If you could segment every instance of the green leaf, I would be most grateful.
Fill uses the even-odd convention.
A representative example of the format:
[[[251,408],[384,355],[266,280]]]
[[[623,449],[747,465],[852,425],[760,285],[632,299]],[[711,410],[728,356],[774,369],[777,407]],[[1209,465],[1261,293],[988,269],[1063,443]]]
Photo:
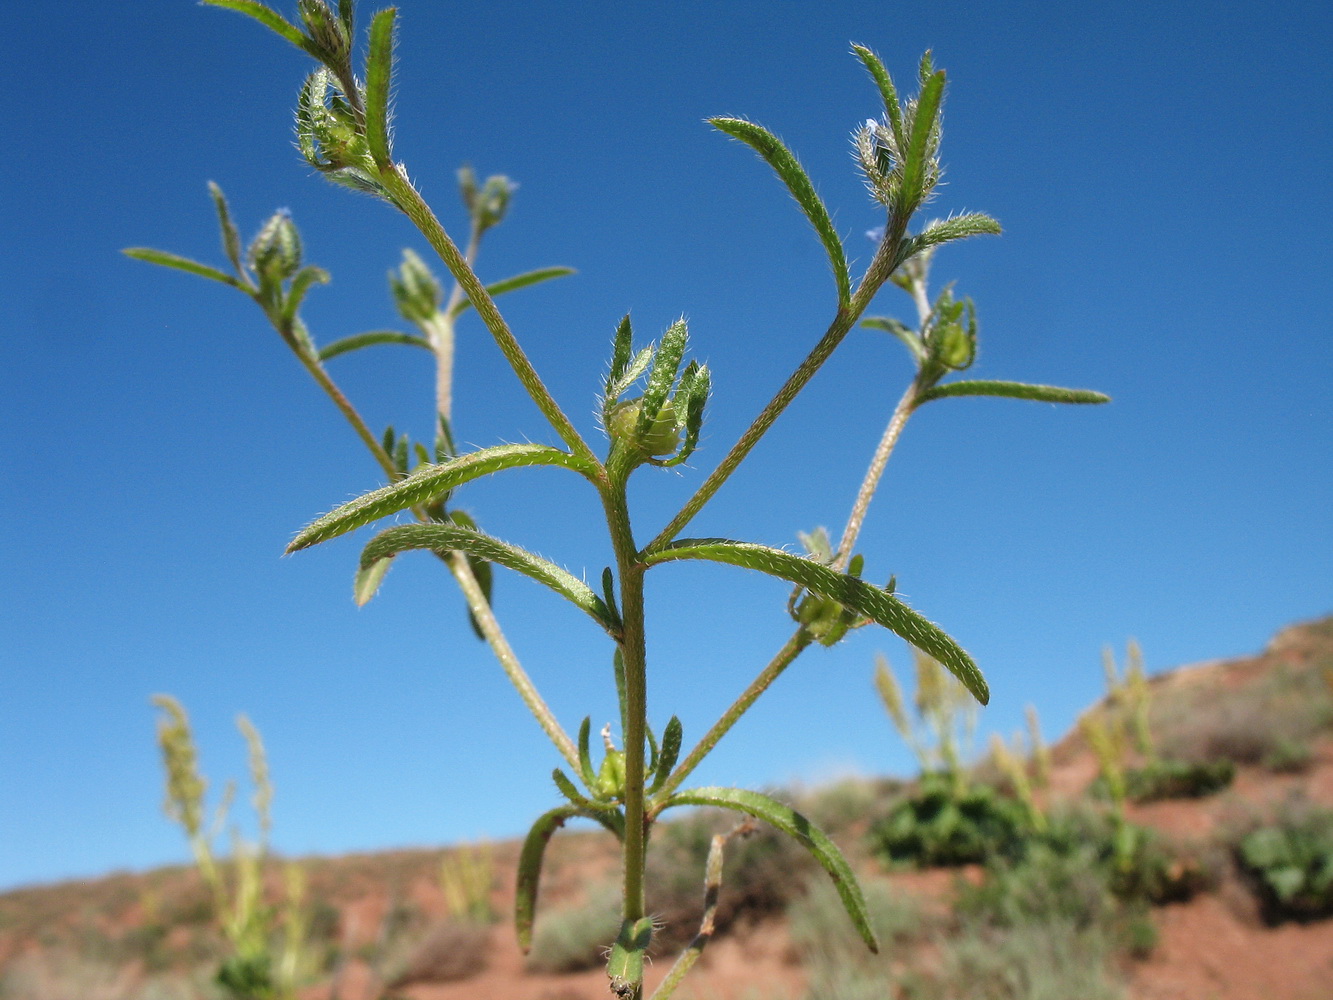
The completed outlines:
[[[761,820],[792,837],[808,850],[831,877],[847,911],[862,938],[872,952],[878,952],[878,944],[860,887],[851,868],[834,843],[805,817],[788,806],[760,793],[734,788],[707,787],[675,793],[668,801],[669,806],[682,805],[715,806],[741,812]]]
[[[386,529],[368,543],[362,553],[360,564],[364,570],[377,561],[411,550],[427,550],[437,552],[460,551],[468,555],[504,566],[540,582],[571,602],[605,628],[613,628],[613,621],[601,599],[583,582],[555,564],[521,548],[474,529],[454,524],[429,523],[403,525]]]
[[[911,256],[925,249],[945,243],[980,235],[999,235],[1002,231],[1000,224],[994,219],[982,213],[970,213],[941,220],[935,220],[926,225],[921,232],[911,239]]]
[[[661,750],[649,790],[650,793],[656,791],[667,779],[675,765],[681,748],[683,736],[683,727],[678,717],[673,715],[664,729]]]
[[[627,313],[619,323],[613,342],[613,354],[606,382],[606,392],[609,398],[612,388],[623,375],[628,368],[632,354],[632,345],[633,335],[630,317]]]
[[[591,722],[590,715],[585,717],[579,728],[578,741],[579,770],[586,787],[591,789],[595,780],[595,773],[592,766],[589,744],[590,740]]]
[[[900,321],[889,317],[867,317],[860,322],[862,327],[881,330],[894,336],[906,346],[918,365],[924,362],[928,356],[928,352],[917,333]]]
[[[203,5],[233,10],[247,15],[274,31],[278,35],[304,51],[309,51],[307,41],[301,31],[277,13],[256,0],[202,0]]]
[[[909,144],[904,153],[905,158],[902,191],[903,197],[909,199],[911,203],[899,206],[899,211],[905,214],[915,209],[928,192],[924,188],[927,175],[927,162],[932,155],[932,136],[938,135],[938,119],[945,83],[945,75],[942,70],[930,75],[923,83],[921,91],[917,99],[909,137]]]
[[[559,790],[572,804],[586,809],[594,804],[582,794],[563,770],[557,767],[552,771],[552,777]]]
[[[932,387],[918,397],[918,405],[931,400],[954,396],[994,396],[1055,403],[1076,404],[1100,404],[1109,402],[1111,397],[1100,392],[1043,385],[991,380],[963,380]]]
[[[708,120],[714,127],[754,148],[774,170],[792,195],[814,228],[825,248],[831,264],[838,290],[839,305],[845,306],[850,302],[850,275],[842,242],[823,203],[808,176],[795,157],[778,138],[759,125],[741,119],[719,117]]]
[[[386,557],[367,566],[358,568],[354,581],[354,599],[357,606],[365,606],[375,595],[392,563],[392,557]]]
[[[493,298],[509,292],[577,273],[576,269],[560,266],[555,266],[534,270],[510,277],[486,286],[488,294]],[[472,305],[469,299],[464,299],[451,310],[450,315],[456,317]]]
[[[329,273],[320,267],[310,265],[301,269],[293,278],[283,305],[282,316],[289,321],[295,317],[309,289],[318,284],[327,284],[331,280]],[[324,356],[321,351],[321,361]]]
[[[607,975],[610,980],[610,991],[625,1000],[640,997],[643,977],[644,961],[652,937],[653,923],[652,917],[642,917],[635,921],[625,920],[608,956]]]
[[[686,324],[683,319],[671,325],[665,332],[657,349],[644,394],[641,400],[637,423],[637,433],[642,436],[647,434],[654,424],[675,383],[680,364],[687,346],[688,336]]]
[[[618,378],[613,381],[608,381],[607,392],[604,401],[604,416],[611,406],[647,369],[653,358],[653,348],[649,346],[642,349],[635,355]]]
[[[610,613],[619,625],[622,621],[615,597],[614,577],[610,567],[604,567],[601,579],[603,599]]]
[[[848,574],[839,573],[812,560],[767,546],[715,538],[682,539],[642,557],[648,565],[680,559],[698,559],[725,563],[763,572],[797,584],[820,597],[830,599],[887,628],[945,665],[984,706],[989,700],[988,686],[971,657],[945,632],[891,594]]]
[[[366,65],[365,106],[367,145],[375,163],[382,168],[392,165],[389,139],[388,110],[394,52],[394,32],[396,9],[390,6],[376,13],[371,24]]]
[[[628,708],[625,667],[621,651],[618,647],[613,654],[613,673],[615,685],[617,692],[622,735],[628,731]]]
[[[425,503],[462,484],[493,473],[512,468],[545,465],[562,466],[590,475],[583,461],[568,453],[545,445],[527,444],[511,444],[482,449],[440,464],[422,467],[404,478],[360,497],[317,519],[299,533],[285,551],[290,553],[327,540],[419,503]]]
[[[217,212],[224,251],[230,261],[237,276],[241,278],[244,274],[241,263],[241,244],[239,234],[231,218],[227,202],[221,188],[210,180],[208,187]]]
[[[236,288],[242,287],[238,279],[217,269],[177,255],[150,248],[134,247],[122,250],[126,256],[208,278]]]
[[[551,810],[539,817],[526,836],[520,852],[517,875],[515,910],[515,923],[519,947],[525,955],[531,948],[533,923],[535,915],[540,877],[546,847],[554,833],[571,817],[582,814],[582,810],[575,806],[562,806]]]
[[[871,49],[854,43],[852,49],[861,60],[877,85],[884,103],[888,122],[893,133],[898,149],[904,149],[906,144],[900,104],[897,92],[890,75],[880,59]]]

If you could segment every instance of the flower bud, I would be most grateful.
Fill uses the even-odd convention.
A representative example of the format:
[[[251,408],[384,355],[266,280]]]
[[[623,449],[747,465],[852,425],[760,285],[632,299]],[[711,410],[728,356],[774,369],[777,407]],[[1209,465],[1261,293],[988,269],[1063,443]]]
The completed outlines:
[[[605,799],[611,799],[623,796],[625,783],[625,772],[624,755],[623,751],[609,750],[602,762],[595,783],[595,790],[598,796]]]
[[[300,268],[302,253],[300,237],[287,209],[280,209],[266,222],[248,249],[249,264],[264,280],[279,283],[292,277]]]

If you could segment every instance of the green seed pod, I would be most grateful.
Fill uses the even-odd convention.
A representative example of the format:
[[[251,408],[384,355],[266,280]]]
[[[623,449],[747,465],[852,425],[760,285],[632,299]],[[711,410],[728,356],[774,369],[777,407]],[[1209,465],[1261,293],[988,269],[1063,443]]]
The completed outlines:
[[[671,455],[680,444],[680,434],[675,407],[671,402],[665,403],[646,432],[639,434],[637,429],[641,408],[641,397],[617,404],[610,412],[607,422],[607,430],[612,440],[634,447],[645,457]]]
[[[624,792],[625,775],[624,752],[612,750],[608,751],[599,769],[595,784],[595,791],[599,797],[606,799],[613,799],[622,797]]]
[[[300,237],[288,211],[283,209],[275,213],[264,225],[248,249],[249,264],[263,278],[276,283],[292,277],[300,267],[302,254]]]

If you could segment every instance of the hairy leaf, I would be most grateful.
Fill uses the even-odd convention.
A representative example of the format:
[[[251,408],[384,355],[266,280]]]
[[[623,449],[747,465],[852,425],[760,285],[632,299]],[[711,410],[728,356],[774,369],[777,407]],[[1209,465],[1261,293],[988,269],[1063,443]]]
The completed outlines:
[[[300,30],[267,6],[254,0],[202,0],[202,4],[236,11],[247,15],[269,28],[283,38],[304,51],[309,51],[307,40]]]
[[[628,368],[632,354],[632,343],[633,335],[630,317],[627,313],[619,323],[613,341],[613,353],[606,381],[606,392],[609,397],[612,388],[623,375]]]
[[[462,484],[505,469],[552,464],[585,472],[584,463],[568,453],[545,445],[515,444],[482,449],[440,464],[423,467],[404,478],[360,497],[317,519],[299,533],[285,551],[290,553],[327,540],[419,503],[425,503]]]
[[[608,380],[606,396],[604,402],[604,410],[608,409],[647,369],[653,358],[653,347],[644,347],[633,357],[625,368],[615,380]]]
[[[217,269],[177,255],[150,248],[135,247],[122,250],[126,256],[208,278],[233,287],[242,287],[238,279]]]
[[[930,247],[957,240],[979,235],[999,235],[1002,231],[1000,224],[994,219],[982,213],[968,213],[929,223],[921,232],[911,239],[912,255]]]
[[[741,119],[718,117],[709,120],[714,127],[754,148],[774,170],[792,195],[816,231],[828,255],[837,285],[839,304],[845,306],[850,302],[850,275],[842,242],[823,203],[808,176],[796,158],[777,137],[759,125]]]
[[[605,628],[610,629],[615,626],[602,600],[583,582],[555,564],[521,548],[502,541],[475,529],[454,524],[429,523],[403,525],[387,529],[375,537],[363,550],[360,565],[366,569],[378,561],[411,550],[426,550],[438,552],[457,551],[510,568],[545,585],[574,604]]]
[[[359,567],[354,577],[354,601],[359,606],[364,606],[374,597],[392,564],[392,557],[385,557],[366,566]]]
[[[651,564],[681,559],[698,559],[720,562],[756,570],[796,583],[818,596],[832,600],[885,627],[944,664],[983,705],[989,697],[987,684],[971,657],[945,632],[891,594],[848,574],[842,574],[809,559],[763,545],[712,538],[708,539],[682,539],[643,556],[645,562]]]
[[[878,952],[878,942],[872,926],[861,889],[850,866],[834,843],[805,817],[788,806],[760,793],[734,788],[706,787],[674,793],[668,801],[668,806],[683,805],[715,806],[741,812],[761,820],[792,837],[809,851],[831,877],[842,901],[859,934],[872,952]]]
[[[293,278],[285,299],[282,312],[284,318],[288,321],[295,317],[304,299],[310,288],[317,284],[327,284],[331,279],[327,271],[317,266],[309,265],[300,270]]]
[[[687,328],[684,320],[679,320],[666,330],[657,349],[640,407],[637,424],[638,435],[646,435],[652,427],[675,382],[688,340]]]
[[[586,787],[592,789],[595,776],[591,761],[590,748],[591,717],[586,715],[579,728],[578,741],[579,770]]]
[[[1045,385],[989,380],[964,380],[935,386],[921,394],[918,404],[936,399],[954,396],[993,396],[1055,403],[1076,404],[1100,404],[1109,402],[1111,397],[1097,391],[1065,388]]]
[[[900,321],[889,317],[867,317],[860,322],[862,327],[881,330],[898,338],[910,351],[918,365],[926,360],[928,353],[918,334],[913,330]]]
[[[885,106],[887,120],[893,133],[898,150],[904,149],[906,144],[900,104],[897,92],[890,75],[880,59],[873,51],[864,46],[853,44],[853,51],[859,57],[874,80],[879,90]]]
[[[538,269],[510,277],[486,286],[488,294],[494,298],[506,293],[565,276],[576,274],[577,270],[567,267],[558,266]],[[455,317],[471,307],[471,301],[465,298],[451,310],[450,315]]]
[[[656,791],[667,779],[675,765],[681,748],[683,736],[683,727],[678,717],[673,715],[664,729],[661,748],[649,792]]]
[[[387,168],[391,162],[389,139],[388,109],[394,52],[394,31],[396,8],[388,7],[376,13],[371,24],[366,65],[365,108],[367,145],[376,165]]]
[[[542,815],[531,828],[525,839],[520,852],[517,875],[515,910],[515,923],[519,947],[525,954],[531,949],[533,924],[535,915],[540,877],[546,847],[556,830],[570,818],[583,813],[580,808],[572,805],[557,807]]]
[[[237,276],[243,276],[241,261],[241,244],[239,234],[230,214],[227,202],[221,188],[211,180],[208,185],[210,194],[214,202],[218,217],[224,251],[230,261]]]
[[[927,162],[931,155],[931,138],[938,128],[938,119],[945,83],[945,75],[943,71],[932,73],[924,82],[917,100],[905,156],[902,192],[904,198],[910,199],[910,204],[899,206],[900,211],[913,210],[928,193],[924,188],[927,172]]]

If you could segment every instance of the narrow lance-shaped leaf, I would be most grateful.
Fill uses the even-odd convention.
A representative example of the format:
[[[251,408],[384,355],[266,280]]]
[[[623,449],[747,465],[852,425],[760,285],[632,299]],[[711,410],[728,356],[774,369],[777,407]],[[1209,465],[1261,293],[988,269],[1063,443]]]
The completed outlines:
[[[628,706],[625,667],[621,651],[618,647],[613,655],[613,674],[617,693],[622,735],[629,729],[628,719]]]
[[[354,601],[359,606],[364,606],[377,592],[384,578],[392,564],[392,557],[385,557],[366,566],[359,567],[354,577]]]
[[[839,573],[812,560],[767,546],[714,538],[710,539],[682,539],[644,556],[644,561],[651,564],[680,559],[697,559],[720,562],[760,571],[800,585],[818,596],[829,599],[887,628],[944,664],[983,705],[989,697],[987,684],[972,658],[945,632],[891,594],[848,574]]]
[[[256,0],[202,0],[202,4],[236,11],[248,15],[269,28],[283,38],[304,51],[308,51],[308,44],[302,32],[276,12]]]
[[[328,272],[317,266],[309,265],[301,269],[293,278],[285,299],[282,312],[283,318],[288,321],[295,317],[308,291],[317,284],[327,284],[331,280]]]
[[[242,278],[244,274],[241,263],[241,244],[239,234],[230,214],[228,204],[220,187],[211,180],[208,185],[210,194],[214,202],[218,217],[224,251],[230,261],[237,276]]]
[[[666,330],[657,350],[640,406],[637,429],[640,436],[648,433],[675,383],[680,364],[687,346],[688,336],[685,320],[679,320]]]
[[[591,721],[590,716],[585,716],[578,733],[578,750],[580,775],[586,787],[592,789],[595,778],[590,752],[590,743]]]
[[[562,277],[578,273],[574,268],[556,266],[534,270],[510,277],[486,286],[488,294],[494,298],[506,293]],[[472,305],[471,301],[465,298],[451,310],[450,315],[456,317]]]
[[[683,727],[678,717],[673,715],[664,729],[661,747],[649,792],[656,791],[666,780],[675,766],[681,748],[683,736]]]
[[[915,209],[927,193],[923,188],[926,176],[927,161],[931,155],[930,140],[938,125],[938,119],[945,83],[944,71],[935,72],[925,80],[917,100],[909,138],[909,145],[905,151],[904,176],[902,191],[903,197],[911,200],[909,204],[901,205],[898,210],[905,212]]]
[[[935,386],[918,396],[918,405],[931,400],[956,396],[990,396],[1056,403],[1073,404],[1100,404],[1110,402],[1110,397],[1100,392],[1044,385],[990,380],[962,380]]]
[[[881,330],[894,336],[902,342],[909,350],[918,364],[924,361],[928,357],[928,352],[917,333],[898,320],[888,317],[867,317],[860,322],[862,327]]]
[[[900,104],[897,92],[890,75],[880,59],[873,51],[864,46],[853,44],[853,51],[859,57],[874,80],[881,94],[886,111],[886,115],[898,149],[904,149],[906,145]]]
[[[878,944],[860,887],[850,866],[834,843],[804,816],[783,803],[759,793],[735,788],[707,787],[674,793],[668,801],[668,806],[685,805],[714,806],[741,812],[761,820],[792,837],[807,849],[833,880],[836,889],[859,934],[872,952],[878,952]]]
[[[653,347],[644,347],[632,358],[628,365],[616,380],[608,382],[606,397],[604,401],[605,407],[609,408],[647,369],[653,358]]]
[[[510,468],[545,465],[565,467],[588,474],[584,463],[573,455],[550,446],[531,444],[514,444],[482,449],[443,463],[416,470],[412,475],[364,495],[317,519],[299,533],[285,551],[290,553],[327,540],[419,503],[424,503],[466,482]]]
[[[126,256],[211,279],[232,287],[242,287],[236,278],[210,266],[170,253],[150,248],[135,247],[122,250]]]
[[[563,770],[557,767],[552,771],[552,777],[558,789],[573,804],[586,809],[594,804],[582,794]]]
[[[931,222],[911,240],[912,254],[917,253],[927,248],[949,242],[979,235],[999,235],[1003,231],[998,221],[982,213],[969,213]]]
[[[526,836],[520,852],[517,875],[515,910],[515,924],[519,947],[525,954],[531,949],[533,924],[535,915],[540,877],[546,847],[556,830],[570,818],[580,814],[581,810],[574,806],[562,806],[551,810],[539,817]]]
[[[606,382],[606,392],[609,397],[612,388],[624,374],[628,368],[632,354],[632,343],[633,335],[630,317],[627,313],[619,323],[614,337],[612,358]]]
[[[685,437],[676,455],[664,461],[653,463],[668,467],[679,465],[688,460],[697,446],[700,436],[704,412],[711,389],[711,373],[706,365],[699,365],[687,385],[684,377],[676,395],[677,402],[684,396],[684,413],[678,413],[678,419],[683,422]]]
[[[502,541],[480,531],[454,524],[430,523],[404,525],[386,529],[368,543],[361,556],[361,566],[366,569],[377,561],[409,550],[458,551],[512,569],[545,585],[578,607],[605,628],[612,629],[613,623],[602,600],[583,582],[555,564],[521,548]]]
[[[795,157],[778,138],[759,125],[741,119],[718,117],[709,120],[714,127],[754,148],[774,170],[792,195],[816,231],[828,255],[837,285],[839,304],[845,306],[850,302],[850,275],[842,242],[823,203],[808,176]]]
[[[392,70],[396,8],[390,7],[378,12],[372,20],[366,66],[365,105],[367,145],[376,165],[387,168],[392,163],[389,142],[388,107]]]

